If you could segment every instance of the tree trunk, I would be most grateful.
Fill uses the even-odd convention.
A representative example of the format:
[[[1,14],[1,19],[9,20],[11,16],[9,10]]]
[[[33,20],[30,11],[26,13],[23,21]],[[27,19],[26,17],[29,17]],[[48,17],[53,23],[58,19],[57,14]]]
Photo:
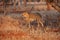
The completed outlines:
[[[24,5],[26,8],[26,0],[24,0]]]
[[[50,10],[50,7],[49,0],[46,0],[47,8],[47,10]]]

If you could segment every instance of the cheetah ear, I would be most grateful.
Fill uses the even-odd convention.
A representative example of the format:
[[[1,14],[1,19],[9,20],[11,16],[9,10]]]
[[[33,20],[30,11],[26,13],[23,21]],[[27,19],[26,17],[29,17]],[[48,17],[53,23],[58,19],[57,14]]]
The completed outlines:
[[[27,11],[29,12],[25,12],[29,14],[31,12]]]

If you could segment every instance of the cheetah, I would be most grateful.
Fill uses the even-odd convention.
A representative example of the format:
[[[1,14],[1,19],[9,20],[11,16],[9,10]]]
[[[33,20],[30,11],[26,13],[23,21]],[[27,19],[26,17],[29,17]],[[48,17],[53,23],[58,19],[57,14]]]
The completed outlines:
[[[36,13],[31,13],[26,12],[22,13],[22,16],[23,18],[29,26],[30,28],[31,24],[30,23],[34,21],[37,21],[38,25],[39,28],[40,24],[43,28],[43,21],[41,15]]]

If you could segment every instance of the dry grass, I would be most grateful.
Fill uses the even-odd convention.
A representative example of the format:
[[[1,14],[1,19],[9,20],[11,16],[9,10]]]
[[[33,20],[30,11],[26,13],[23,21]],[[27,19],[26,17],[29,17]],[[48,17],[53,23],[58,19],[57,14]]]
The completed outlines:
[[[0,40],[60,40],[60,33],[58,32],[52,32],[54,31],[47,32],[46,30],[49,30],[49,28],[45,29],[45,31],[44,33],[44,31],[40,29],[36,29],[36,30],[33,28],[29,28],[27,27],[26,29],[24,25],[23,27],[21,23],[22,21],[21,20],[15,19],[9,16],[3,16],[1,17],[0,18]],[[50,30],[52,30],[51,28]],[[20,21],[21,21],[21,22],[20,22]]]

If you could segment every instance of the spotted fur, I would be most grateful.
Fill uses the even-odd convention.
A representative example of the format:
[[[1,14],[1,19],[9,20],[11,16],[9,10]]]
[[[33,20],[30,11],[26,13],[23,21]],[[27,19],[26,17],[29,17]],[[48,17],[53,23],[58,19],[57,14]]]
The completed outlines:
[[[38,24],[38,27],[41,26],[43,27],[43,21],[41,17],[41,16],[36,13],[35,14],[33,13],[24,12],[22,15],[27,24],[29,24],[29,28],[30,26],[30,22],[32,22],[36,20]]]

